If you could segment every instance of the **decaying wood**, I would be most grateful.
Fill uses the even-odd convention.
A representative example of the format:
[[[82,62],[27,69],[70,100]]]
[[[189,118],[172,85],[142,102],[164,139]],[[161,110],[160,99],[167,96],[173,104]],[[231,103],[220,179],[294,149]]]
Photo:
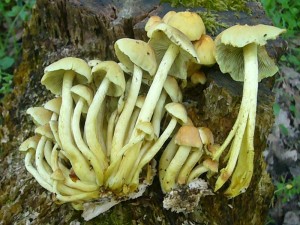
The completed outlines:
[[[33,12],[32,18],[25,30],[23,41],[23,59],[15,74],[15,87],[13,93],[5,98],[1,106],[0,129],[0,224],[73,224],[77,222],[89,224],[96,222],[100,224],[220,224],[246,224],[263,225],[273,192],[271,180],[265,170],[265,165],[262,155],[266,145],[266,139],[273,121],[272,110],[273,96],[270,90],[269,82],[263,82],[260,86],[258,111],[255,141],[255,169],[253,179],[247,192],[230,201],[220,193],[202,199],[199,206],[195,212],[187,215],[172,213],[162,208],[162,195],[157,179],[143,197],[119,204],[107,212],[88,222],[84,222],[80,215],[80,211],[75,211],[69,204],[57,205],[51,199],[51,194],[41,188],[24,167],[24,155],[18,151],[19,144],[33,133],[33,124],[25,114],[26,109],[32,106],[38,106],[53,96],[39,83],[45,66],[65,56],[76,56],[87,60],[96,58],[101,59],[115,59],[113,48],[113,44],[118,38],[127,37],[146,40],[146,36],[143,27],[148,17],[155,14],[162,15],[171,8],[168,4],[159,5],[159,1],[141,1],[71,0],[59,0],[53,1],[37,0],[37,5]],[[209,83],[205,86],[197,86],[189,88],[185,91],[185,103],[196,126],[207,126],[212,129],[218,143],[222,142],[230,130],[236,118],[241,100],[242,84],[232,81],[228,76],[221,74],[216,66],[207,70]],[[220,13],[219,19],[230,25],[237,23],[269,23],[260,7],[254,3],[250,3],[254,14],[239,13],[239,17],[235,17],[233,12]],[[215,181],[213,177],[209,182],[212,187]]]

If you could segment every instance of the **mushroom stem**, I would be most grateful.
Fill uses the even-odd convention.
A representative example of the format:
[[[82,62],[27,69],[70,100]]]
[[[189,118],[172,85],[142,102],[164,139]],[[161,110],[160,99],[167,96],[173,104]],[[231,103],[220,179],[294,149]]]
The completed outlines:
[[[174,44],[170,44],[170,45],[164,55],[159,66],[155,75],[151,86],[150,87],[144,103],[141,109],[140,115],[139,116],[138,121],[144,121],[148,122],[150,121],[158,100],[161,94],[162,88],[163,90],[164,83],[168,75],[168,73],[171,67],[179,52],[179,47]]]
[[[153,113],[162,91],[164,83],[167,77],[169,71],[175,59],[179,52],[179,47],[174,44],[170,44],[160,64],[156,74],[147,94],[145,101],[142,107],[138,118],[136,123],[143,122],[150,122]],[[132,164],[138,157],[140,149],[136,147],[141,146],[142,141],[135,145],[124,154],[122,161],[122,165],[126,165],[126,169],[130,167]],[[122,170],[122,171],[119,170],[117,174],[119,180],[126,179],[128,173],[129,173],[128,169],[126,171]],[[135,128],[131,137],[129,143],[136,139],[139,135],[139,131]],[[121,182],[116,182],[119,186]]]
[[[161,148],[163,145],[171,135],[175,128],[177,124],[177,119],[174,117],[173,117],[166,128],[162,134],[155,143],[144,155],[141,159],[132,180],[133,185],[134,184],[138,184],[139,179],[139,175],[143,167],[152,160],[157,153]]]
[[[117,169],[117,173],[112,177],[111,178],[109,184],[110,189],[115,190],[121,191],[122,190],[122,186],[126,180],[127,177],[130,173],[131,169],[134,164],[136,157],[137,159],[143,142],[141,139],[140,141],[131,146],[130,150],[124,153],[124,156],[122,160],[115,161],[117,162],[120,161],[120,163],[119,168],[115,168]],[[127,160],[127,157],[124,157],[129,153],[134,153],[135,158],[131,158],[131,161]],[[125,160],[127,161],[125,163],[124,159]]]
[[[132,181],[132,179],[134,176],[139,167],[141,160],[144,156],[151,148],[153,145],[153,141],[146,141],[148,142],[144,142],[143,147],[142,145],[141,150],[139,156],[134,165],[133,165],[129,175],[125,182],[126,184],[133,185],[131,184],[134,183],[135,184],[133,189],[134,191],[137,187],[139,183],[137,178],[137,182],[133,182]]]
[[[187,178],[187,183],[189,183],[193,180],[197,178],[204,173],[208,172],[209,170],[208,168],[201,164],[199,165],[198,165],[193,169],[189,175],[188,180]]]
[[[106,170],[104,175],[105,179],[106,185],[109,186],[114,182],[115,182],[115,177],[118,171],[118,169],[120,166],[122,160],[122,156],[128,151],[130,151],[130,149],[134,148],[134,146],[143,141],[144,135],[145,134],[140,134],[140,135],[136,137],[136,139],[129,143],[128,143],[119,150],[121,151],[118,151],[116,156],[117,158],[117,160],[110,164],[108,168]]]
[[[56,197],[59,200],[63,202],[71,202],[84,200],[87,201],[93,199],[97,199],[95,198],[99,197],[99,191],[95,191],[91,192],[86,192],[69,196],[64,196],[60,194],[56,194],[55,198]]]
[[[246,95],[249,99],[249,103],[247,106],[249,111],[246,129],[244,136],[243,143],[240,151],[240,155],[234,172],[232,178],[230,185],[225,193],[229,197],[234,197],[238,195],[244,191],[248,187],[252,177],[253,171],[254,149],[254,137],[255,129],[256,111],[257,103],[258,81],[258,72],[254,68],[258,68],[256,55],[255,52],[257,49],[257,44],[252,44],[244,47],[244,50],[243,48],[245,63],[247,59],[247,68],[245,64],[245,86],[247,80],[247,86],[249,94],[251,93],[251,95]],[[247,70],[250,73],[246,73]],[[254,75],[257,74],[257,76]]]
[[[44,136],[42,136],[37,146],[35,157],[35,161],[38,173],[42,176],[47,183],[52,184],[52,180],[50,179],[50,175],[45,167],[44,160],[44,150],[47,140],[48,139]]]
[[[104,78],[99,87],[89,108],[87,115],[84,129],[87,143],[92,152],[93,152],[98,159],[101,166],[101,168],[105,169],[108,165],[107,160],[101,145],[98,139],[97,128],[98,123],[97,122],[97,116],[103,102],[109,87],[110,83],[109,79],[105,78]]]
[[[162,186],[164,177],[166,172],[167,168],[169,165],[171,161],[174,157],[177,151],[178,147],[175,142],[175,136],[176,138],[175,134],[163,152],[160,158],[159,163],[159,178],[161,186]]]
[[[107,153],[107,149],[105,140],[106,140],[107,129],[106,118],[106,114],[110,113],[107,110],[106,103],[107,105],[107,98],[105,97],[102,103],[99,112],[98,110],[97,125],[97,130],[96,132],[98,136],[97,137],[98,142],[101,146],[101,148],[105,156]]]
[[[143,75],[142,69],[135,65],[134,66],[134,70],[129,92],[124,107],[116,125],[115,129],[112,143],[111,156],[111,162],[113,162],[116,158],[116,152],[120,150],[123,146],[126,132],[129,122],[131,116],[135,106],[139,92],[142,80],[142,73]]]
[[[191,153],[182,167],[182,168],[179,173],[177,180],[177,183],[182,185],[183,184],[187,184],[188,178],[191,172],[194,167],[198,162],[200,159],[202,155],[202,151],[196,150]]]
[[[25,167],[41,186],[51,192],[53,192],[53,187],[47,182],[45,180],[33,166],[31,161],[34,155],[34,151],[32,149],[27,151],[25,158]]]
[[[103,175],[104,177],[103,170],[105,168],[101,168],[101,165],[98,161],[93,152],[91,152],[87,145],[85,143],[82,138],[80,127],[80,120],[82,111],[84,104],[84,99],[80,98],[77,103],[75,107],[74,112],[72,119],[72,129],[75,142],[77,146],[85,157],[89,160],[94,170],[96,178],[97,184],[101,186],[103,183]]]
[[[161,120],[163,116],[164,112],[164,108],[167,96],[167,95],[166,91],[163,90],[161,94],[157,103],[157,105],[154,111],[152,122],[154,131],[155,137],[159,137],[160,132]]]
[[[118,113],[118,109],[115,109],[111,114],[108,121],[107,131],[106,144],[107,149],[106,154],[109,159],[111,155],[112,143],[113,137],[115,126],[116,121],[117,119]]]
[[[51,168],[51,157],[52,145],[52,141],[48,140],[47,141],[45,145],[43,154],[45,158],[46,161],[44,162],[47,168],[46,168],[49,174],[49,171],[53,172],[52,171],[50,167],[49,169],[49,165]]]
[[[243,48],[244,62],[245,69],[244,70],[244,82],[243,95],[238,117],[240,116],[240,119],[236,122],[238,122],[237,129],[235,134],[234,139],[230,148],[230,153],[229,160],[227,164],[226,168],[222,169],[221,173],[216,182],[215,191],[222,187],[232,174],[236,166],[237,161],[240,153],[240,148],[244,149],[244,146],[242,146],[243,137],[246,131],[246,137],[247,149],[244,151],[249,151],[249,157],[254,150],[253,143],[255,126],[256,108],[257,103],[258,81],[258,71],[257,48],[257,44],[253,43],[247,45]],[[243,168],[238,168],[244,170],[244,168],[248,166],[253,167],[249,165],[243,165]],[[252,176],[253,171],[249,171],[248,176]],[[248,187],[240,187],[238,188],[244,189]],[[253,164],[253,161],[247,163]],[[253,160],[253,157],[248,159]]]
[[[130,118],[129,125],[127,129],[127,132],[126,137],[124,143],[125,144],[127,144],[129,141],[132,134],[134,130],[135,126],[140,110],[140,108],[136,107],[133,112]]]
[[[89,164],[87,161],[76,147],[73,140],[72,136],[71,127],[71,118],[73,107],[73,101],[70,90],[72,86],[75,75],[74,71],[66,71],[64,75],[63,81],[62,94],[62,102],[60,111],[59,124],[59,130],[58,130],[63,150],[67,153],[71,164],[76,174],[80,180],[90,182],[94,182],[95,178],[90,171]]]
[[[65,178],[66,179],[62,182],[67,186],[76,189],[87,192],[99,190],[99,186],[94,183],[89,183],[79,180],[73,181],[70,177],[70,170],[64,166],[62,162],[58,162],[59,168],[62,172]]]
[[[63,175],[58,165],[58,153],[57,146],[58,148],[57,142],[52,149],[51,158],[51,165],[53,172],[54,173],[50,176],[53,180],[53,189],[54,193],[59,194],[61,193],[65,195],[70,195],[79,194],[83,192],[77,189],[71,188],[61,183],[64,179],[64,177],[58,177],[59,175],[63,176]]]
[[[177,177],[182,167],[189,155],[191,148],[190,146],[180,146],[177,151],[174,157],[168,167],[163,180],[162,189],[163,190],[166,192],[170,192],[172,188],[176,187],[175,186]]]

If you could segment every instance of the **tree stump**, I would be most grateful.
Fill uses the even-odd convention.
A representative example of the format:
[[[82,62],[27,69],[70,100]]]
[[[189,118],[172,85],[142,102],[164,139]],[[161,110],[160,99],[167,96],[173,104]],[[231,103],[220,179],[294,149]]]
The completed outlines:
[[[121,1],[92,0],[88,1],[78,0],[59,0],[55,1],[37,0],[30,22],[26,28],[23,40],[23,56],[22,61],[15,73],[13,93],[7,96],[1,104],[0,127],[0,206],[0,224],[122,224],[212,224],[233,225],[264,224],[273,193],[273,185],[266,171],[262,153],[266,146],[266,140],[273,122],[272,104],[274,99],[271,91],[272,79],[261,83],[258,100],[258,105],[255,140],[255,158],[254,175],[250,186],[246,192],[233,199],[228,199],[222,194],[222,190],[212,196],[203,197],[195,212],[188,214],[177,214],[163,209],[162,202],[163,196],[157,178],[142,197],[134,200],[122,202],[103,214],[92,220],[87,222],[81,218],[81,212],[73,209],[70,204],[56,205],[51,198],[51,194],[43,189],[26,170],[24,164],[24,155],[18,151],[20,143],[33,134],[33,123],[25,114],[27,108],[40,105],[47,100],[53,97],[40,83],[44,67],[61,58],[68,56],[80,57],[86,60],[97,58],[103,60],[116,58],[114,54],[113,45],[116,40],[125,37],[147,40],[144,28],[145,22],[150,15],[163,15],[170,10],[186,10],[182,8],[173,9],[167,4],[160,5],[158,1],[133,0]],[[241,100],[242,84],[234,81],[228,76],[220,73],[216,65],[206,71],[208,75],[208,83],[204,86],[196,86],[185,89],[184,99],[189,115],[197,126],[207,126],[213,131],[217,143],[222,143],[232,126],[236,118]],[[252,2],[249,7],[252,11],[252,15],[241,12],[222,12],[218,13],[218,19],[229,26],[238,23],[258,24],[257,23],[271,24],[266,18],[260,5]],[[273,57],[278,57],[282,48],[281,42],[271,42],[270,47]],[[208,182],[213,187],[216,178],[211,178]],[[205,10],[201,8],[192,11]],[[225,28],[218,28],[219,32]]]

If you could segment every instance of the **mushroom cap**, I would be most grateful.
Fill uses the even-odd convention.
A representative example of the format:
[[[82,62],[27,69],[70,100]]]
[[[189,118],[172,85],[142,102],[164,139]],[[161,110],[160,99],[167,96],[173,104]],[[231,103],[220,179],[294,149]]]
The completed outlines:
[[[198,40],[201,36],[202,35],[206,33],[205,26],[201,17],[197,13],[193,12],[186,11],[184,12],[171,13],[167,18],[164,18],[164,22],[173,27],[179,30],[183,33],[192,41]]]
[[[211,171],[216,173],[217,171],[218,173],[218,168],[219,164],[218,161],[215,161],[209,158],[206,159],[202,162],[203,166],[204,166],[210,170]]]
[[[37,134],[39,134],[39,135],[47,137],[49,139],[54,141],[55,140],[54,136],[50,127],[50,124],[48,123],[41,126],[38,126],[35,130],[34,132]]]
[[[195,84],[195,85],[200,83],[200,84],[204,85],[206,83],[207,79],[204,72],[202,71],[197,71],[193,73],[190,78],[192,83]]]
[[[198,128],[200,136],[200,137],[202,141],[203,144],[206,145],[210,145],[214,144],[214,137],[212,132],[209,128],[205,127],[200,127]]]
[[[209,156],[210,155],[214,156],[214,153],[215,155],[217,151],[220,147],[220,144],[211,144],[213,145],[209,145],[207,148]]]
[[[164,84],[164,89],[170,97],[173,102],[181,102],[182,100],[182,93],[176,79],[174,77],[170,76],[168,76]]]
[[[112,61],[102,61],[92,69],[92,75],[94,82],[96,85],[98,87],[104,78],[108,78],[111,83],[108,90],[107,95],[115,97],[121,96],[125,90],[126,83],[125,79],[124,74],[120,66],[116,62]]]
[[[180,103],[174,102],[172,102],[165,105],[165,107],[166,111],[173,117],[174,117],[182,124],[186,124],[188,122],[188,118],[186,110],[184,106]]]
[[[276,27],[265,25],[247,26],[249,25],[236,25],[225,30],[218,35],[215,40],[216,48],[215,54],[216,60],[219,65],[220,69],[223,73],[229,73],[232,78],[237,81],[244,81],[244,66],[243,47],[248,44],[252,43],[256,43],[258,46],[257,50],[258,58],[258,81],[264,78],[272,76],[279,70],[275,63],[273,59],[270,58],[264,46],[268,39],[274,39],[281,33],[285,32],[285,30]]]
[[[34,149],[34,151],[37,147],[38,143],[40,139],[40,136],[39,135],[35,135],[35,136],[30,137],[24,141],[22,143],[19,147],[19,151],[23,151],[25,152],[29,150],[30,149]]]
[[[182,126],[181,126],[177,133],[175,137],[175,142],[177,145],[184,146],[188,146],[193,148],[202,149],[203,144],[202,143],[198,130],[196,127],[188,125],[184,125]]]
[[[163,16],[162,20],[164,23],[168,23],[171,17],[177,13],[176,11],[169,11]]]
[[[84,104],[82,111],[82,112],[87,113],[89,107],[92,102],[93,98],[93,91],[88,87],[84,85],[80,84],[76,85],[71,88],[71,93],[72,97],[76,103],[77,103],[80,98],[84,100],[83,102]]]
[[[207,66],[211,66],[216,63],[215,54],[215,43],[214,41],[209,35],[203,34],[197,41],[193,42],[193,44],[195,48],[201,63],[199,64]]]
[[[160,23],[148,32],[150,36],[149,44],[151,45],[155,52],[157,61],[160,62],[164,55],[170,44],[174,44],[180,47],[180,50],[169,72],[169,74],[180,79],[186,80],[187,74],[188,61],[200,63],[200,62],[194,47],[188,37],[181,32],[177,29],[169,25],[164,23]]]
[[[51,64],[44,69],[44,75],[42,78],[41,83],[49,90],[54,94],[56,95],[60,95],[62,90],[62,85],[64,74],[67,71],[74,71],[75,75],[75,83],[80,83],[82,84],[91,82],[91,70],[87,63],[83,60],[79,58],[71,57],[67,57],[59,60]]]
[[[256,25],[252,26],[246,25],[236,25],[229,28],[225,30],[220,34],[221,38],[221,42],[226,45],[232,45],[232,46],[241,48],[249,44],[250,43],[255,43],[258,45],[262,46],[266,44],[268,40],[272,39],[276,39],[278,36],[286,31],[285,29],[278,28],[273,26],[261,24]]]
[[[39,126],[42,125],[43,125],[49,122],[51,118],[52,114],[52,112],[48,110],[43,107],[31,107],[27,109],[26,113],[30,115],[32,117],[34,124]]]
[[[153,126],[151,122],[141,121],[139,121],[136,125],[136,129],[143,132],[146,136],[145,135],[146,140],[153,140],[155,136],[154,134],[154,130]]]
[[[93,59],[88,61],[88,65],[91,67],[93,67],[100,63],[102,61],[98,59]]]
[[[50,100],[44,104],[44,108],[59,115],[60,111],[61,103],[62,103],[62,99],[61,97],[57,97],[55,98],[54,98]]]
[[[151,16],[148,20],[145,26],[145,31],[147,32],[152,28],[162,22],[161,18],[159,16],[155,15],[153,16]]]
[[[150,75],[154,75],[157,69],[157,64],[154,51],[150,45],[144,41],[127,38],[123,38],[116,41],[114,46],[115,50],[115,52],[120,62],[125,66],[131,71],[133,71],[134,64],[150,74]]]

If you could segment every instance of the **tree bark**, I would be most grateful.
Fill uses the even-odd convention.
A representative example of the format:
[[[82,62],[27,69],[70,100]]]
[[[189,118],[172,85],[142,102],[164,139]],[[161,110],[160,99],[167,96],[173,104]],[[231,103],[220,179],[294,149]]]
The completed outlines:
[[[53,202],[51,194],[42,188],[25,169],[24,162],[24,155],[18,151],[19,144],[33,134],[33,123],[25,114],[27,108],[40,105],[53,97],[40,83],[44,67],[61,58],[68,56],[80,57],[86,60],[97,58],[103,60],[116,58],[114,54],[113,45],[116,40],[125,37],[147,40],[143,27],[149,15],[163,15],[170,10],[186,10],[184,9],[173,9],[167,4],[159,5],[159,1],[132,0],[120,1],[92,0],[88,1],[78,0],[59,0],[55,1],[37,0],[37,4],[33,11],[32,17],[25,31],[23,39],[23,56],[22,61],[15,73],[13,93],[5,97],[1,104],[0,127],[0,224],[75,224],[79,222],[83,224],[176,224],[208,224],[237,225],[264,224],[273,193],[273,185],[266,171],[262,153],[266,146],[266,140],[273,122],[272,104],[274,99],[271,91],[272,79],[261,83],[259,92],[255,141],[255,156],[254,175],[247,192],[231,200],[227,199],[221,191],[212,196],[203,197],[194,213],[186,214],[177,214],[163,209],[162,202],[163,197],[157,178],[143,196],[137,199],[120,203],[105,213],[90,221],[86,222],[80,216],[81,212],[75,210],[68,204],[58,205]],[[216,143],[222,143],[235,121],[241,100],[242,88],[242,83],[235,82],[226,75],[220,74],[217,65],[205,71],[208,76],[208,83],[204,86],[198,86],[187,88],[184,94],[184,99],[189,115],[197,126],[207,126],[214,132]],[[261,23],[269,24],[261,8],[256,2],[248,5],[253,11],[251,16],[245,13],[227,12],[219,13],[218,18],[229,26],[238,23],[256,24]],[[282,42],[272,42],[271,47],[273,56],[279,56],[282,49]],[[212,178],[208,181],[212,188],[216,178]],[[235,14],[239,15],[238,19],[232,19]]]

